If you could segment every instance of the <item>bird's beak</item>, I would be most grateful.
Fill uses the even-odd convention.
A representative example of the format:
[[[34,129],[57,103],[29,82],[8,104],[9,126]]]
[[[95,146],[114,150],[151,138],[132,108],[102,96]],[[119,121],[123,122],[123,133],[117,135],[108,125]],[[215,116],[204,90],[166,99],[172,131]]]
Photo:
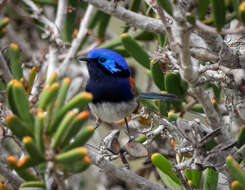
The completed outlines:
[[[80,62],[84,61],[85,62],[89,62],[91,60],[89,58],[85,57],[79,57],[76,59]]]

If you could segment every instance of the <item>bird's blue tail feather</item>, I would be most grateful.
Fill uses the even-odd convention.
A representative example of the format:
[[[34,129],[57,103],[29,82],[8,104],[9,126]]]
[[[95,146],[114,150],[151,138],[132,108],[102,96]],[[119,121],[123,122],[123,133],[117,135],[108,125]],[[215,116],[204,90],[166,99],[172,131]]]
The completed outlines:
[[[164,100],[177,102],[182,100],[175,95],[173,94],[169,94],[165,93],[167,94],[157,93],[151,92],[149,93],[140,93],[139,96],[140,98],[145,99],[149,99]]]

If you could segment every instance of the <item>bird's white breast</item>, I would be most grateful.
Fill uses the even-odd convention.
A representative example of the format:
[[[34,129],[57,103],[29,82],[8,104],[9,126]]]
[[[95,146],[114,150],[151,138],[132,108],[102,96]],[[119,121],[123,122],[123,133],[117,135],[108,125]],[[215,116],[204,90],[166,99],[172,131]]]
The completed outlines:
[[[137,108],[138,104],[138,103],[135,98],[134,100],[127,102],[115,103],[103,102],[105,103],[100,103],[92,104],[94,103],[89,104],[91,111],[95,116],[103,121],[107,122],[111,122],[116,121],[123,119],[131,114]]]

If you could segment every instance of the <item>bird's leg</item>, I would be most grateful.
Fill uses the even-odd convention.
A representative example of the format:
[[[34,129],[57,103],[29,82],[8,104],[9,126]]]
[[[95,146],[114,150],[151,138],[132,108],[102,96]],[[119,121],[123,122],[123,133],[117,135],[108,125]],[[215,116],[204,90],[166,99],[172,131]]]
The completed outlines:
[[[119,154],[122,162],[124,166],[126,169],[130,169],[130,167],[129,163],[126,158],[124,154],[125,152],[125,150],[123,149],[121,149]]]
[[[100,118],[97,118],[96,120],[96,124],[95,129],[96,129],[101,125],[102,121],[101,122]]]
[[[133,140],[130,134],[128,123],[127,118],[124,118],[127,129],[128,136],[129,138],[129,142],[131,142]]]

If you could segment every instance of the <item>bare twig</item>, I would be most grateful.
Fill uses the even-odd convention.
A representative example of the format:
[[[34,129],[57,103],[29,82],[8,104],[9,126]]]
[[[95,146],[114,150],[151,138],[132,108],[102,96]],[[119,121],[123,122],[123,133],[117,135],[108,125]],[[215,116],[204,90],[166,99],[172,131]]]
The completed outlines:
[[[12,173],[12,171],[11,171],[5,167],[1,164],[0,165],[0,174],[6,178],[7,179],[9,184],[14,188],[12,189],[18,190],[21,183],[23,183],[23,180],[21,179],[17,176]]]
[[[140,176],[139,176],[127,169],[119,167],[112,163],[104,159],[102,155],[95,153],[92,149],[90,152],[89,150],[89,155],[95,165],[102,169],[104,172],[113,174],[114,176],[119,178],[120,179],[141,189],[142,190],[166,190],[170,188],[165,188],[162,186],[146,179]]]
[[[163,24],[162,24],[160,20],[155,19],[144,16],[128,10],[118,5],[117,8],[114,8],[114,7],[110,5],[110,3],[104,0],[84,0],[87,2],[93,5],[97,8],[104,12],[114,16],[124,21],[137,28],[140,28],[147,31],[157,33],[163,33],[165,28]]]
[[[62,34],[63,30],[64,23],[67,10],[66,8],[67,4],[67,0],[59,0],[58,3],[58,7],[56,17],[55,23],[57,27],[61,34]]]
[[[233,156],[236,161],[240,163],[244,158],[245,154],[245,144],[237,150],[233,155]]]
[[[205,62],[209,61],[210,62],[218,62],[219,58],[219,57],[211,52],[206,50],[202,48],[191,48],[191,55],[195,58]]]
[[[92,13],[94,9],[92,5],[89,5],[87,9],[83,19],[82,20],[80,24],[80,27],[78,33],[76,37],[72,42],[71,48],[69,50],[68,54],[65,59],[61,65],[59,69],[59,73],[62,77],[64,75],[70,62],[71,62],[78,50],[81,42],[83,38],[84,38],[87,33],[89,20],[91,17]]]

